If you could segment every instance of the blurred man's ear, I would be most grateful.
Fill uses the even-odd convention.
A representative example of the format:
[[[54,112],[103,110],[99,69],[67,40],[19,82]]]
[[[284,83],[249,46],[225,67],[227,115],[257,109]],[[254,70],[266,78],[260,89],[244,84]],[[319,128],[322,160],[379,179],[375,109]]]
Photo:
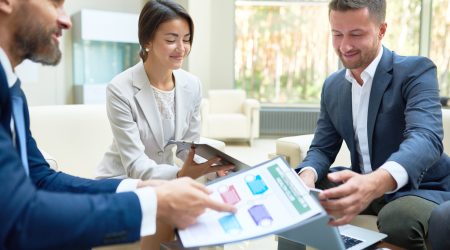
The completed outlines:
[[[379,39],[381,40],[384,36],[386,32],[387,28],[387,24],[388,23],[384,22],[380,25],[379,32]]]
[[[0,0],[0,12],[3,13],[9,14],[11,13],[13,8],[12,9],[13,1],[15,0]]]

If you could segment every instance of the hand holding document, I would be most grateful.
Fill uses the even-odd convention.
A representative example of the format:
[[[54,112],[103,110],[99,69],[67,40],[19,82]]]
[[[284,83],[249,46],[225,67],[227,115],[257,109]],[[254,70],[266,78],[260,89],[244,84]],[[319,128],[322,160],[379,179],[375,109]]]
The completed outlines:
[[[199,217],[196,224],[185,229],[178,231],[179,237],[185,247],[192,247],[221,244],[258,237],[283,231],[298,225],[307,219],[322,212],[320,205],[309,194],[309,190],[301,181],[295,173],[286,163],[283,159],[279,157],[251,168],[245,169],[211,183],[207,187],[213,193],[209,196],[214,200],[233,205],[238,209],[236,213],[217,212],[209,209]]]
[[[183,141],[170,140],[168,144],[173,144],[177,145],[178,150],[182,149],[186,149],[195,148],[195,153],[201,157],[205,159],[210,159],[218,157],[221,158],[219,165],[233,165],[236,167],[231,171],[237,171],[245,169],[251,167],[246,164],[219,150],[207,144]]]

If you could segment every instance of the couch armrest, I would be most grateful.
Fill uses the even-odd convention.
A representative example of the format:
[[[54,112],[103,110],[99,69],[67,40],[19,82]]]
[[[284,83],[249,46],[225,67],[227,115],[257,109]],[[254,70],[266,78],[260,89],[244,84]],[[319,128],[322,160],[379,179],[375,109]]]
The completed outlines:
[[[276,140],[276,154],[284,156],[287,161],[292,168],[296,168],[304,158],[310,146],[311,142],[313,138],[313,134],[304,135],[287,137],[280,138]]]
[[[295,168],[302,162],[308,151],[314,136],[313,134],[304,135],[287,137],[280,138],[276,140],[276,154],[284,156],[290,165],[291,167]],[[344,141],[340,150],[332,166],[351,166],[350,154],[347,146]]]
[[[249,116],[253,114],[253,112],[261,110],[260,109],[260,103],[255,99],[246,99],[243,104],[244,115]]]
[[[260,102],[255,99],[246,99],[243,104],[243,109],[245,116],[249,118],[250,120],[250,130],[251,136],[250,141],[254,138],[258,138],[259,136],[260,113]]]

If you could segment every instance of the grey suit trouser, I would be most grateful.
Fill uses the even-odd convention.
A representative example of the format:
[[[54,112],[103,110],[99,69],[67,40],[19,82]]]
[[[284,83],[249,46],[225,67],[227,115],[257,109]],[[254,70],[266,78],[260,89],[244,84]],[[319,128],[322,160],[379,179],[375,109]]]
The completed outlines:
[[[431,215],[429,222],[429,238],[433,250],[446,250],[450,249],[450,201],[447,201],[434,209]]]
[[[377,215],[377,224],[379,231],[388,235],[388,236],[384,241],[407,249],[416,250],[427,250],[426,241],[428,230],[428,222],[434,208],[437,207],[437,204],[417,196],[404,196],[390,202],[387,204],[383,197],[374,200],[361,214]],[[318,183],[317,185],[319,188],[326,189],[337,185],[326,180]]]

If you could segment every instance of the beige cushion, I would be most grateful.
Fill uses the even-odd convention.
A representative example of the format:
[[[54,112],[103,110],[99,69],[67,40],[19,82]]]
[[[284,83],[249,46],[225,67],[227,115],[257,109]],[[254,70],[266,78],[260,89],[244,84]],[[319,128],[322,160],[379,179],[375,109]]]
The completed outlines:
[[[368,229],[379,232],[377,225],[377,217],[373,215],[357,215],[350,223],[350,224]]]
[[[211,90],[208,92],[208,96],[210,104],[210,112],[213,113],[220,114],[239,113],[243,113],[243,107],[242,105],[246,98],[246,94],[244,90],[228,89],[223,90]]]
[[[245,138],[249,137],[249,127],[250,125],[245,115],[241,113],[234,114],[210,114],[209,118],[207,122],[208,123],[209,131],[208,136],[214,138],[220,139],[233,138]]]
[[[276,154],[279,155],[284,156],[292,168],[296,168],[305,157],[312,141],[314,134],[309,134],[307,135],[296,136],[286,137],[280,138],[276,140]],[[331,166],[350,166],[350,153],[344,141],[337,156],[335,161]]]
[[[37,142],[40,149],[44,149],[47,153],[57,159],[57,166],[59,170],[67,173],[82,177],[92,178],[94,174],[94,169],[101,159],[108,146],[112,143],[112,135],[106,113],[106,109],[104,105],[56,105],[52,106],[30,107],[31,131]]]
[[[260,105],[258,101],[253,99],[247,99],[245,91],[236,89],[227,89],[223,90],[210,90],[208,99],[203,99],[201,107],[202,127],[202,136],[223,140],[242,139],[249,140],[251,144],[253,138],[259,137],[259,115]]]

